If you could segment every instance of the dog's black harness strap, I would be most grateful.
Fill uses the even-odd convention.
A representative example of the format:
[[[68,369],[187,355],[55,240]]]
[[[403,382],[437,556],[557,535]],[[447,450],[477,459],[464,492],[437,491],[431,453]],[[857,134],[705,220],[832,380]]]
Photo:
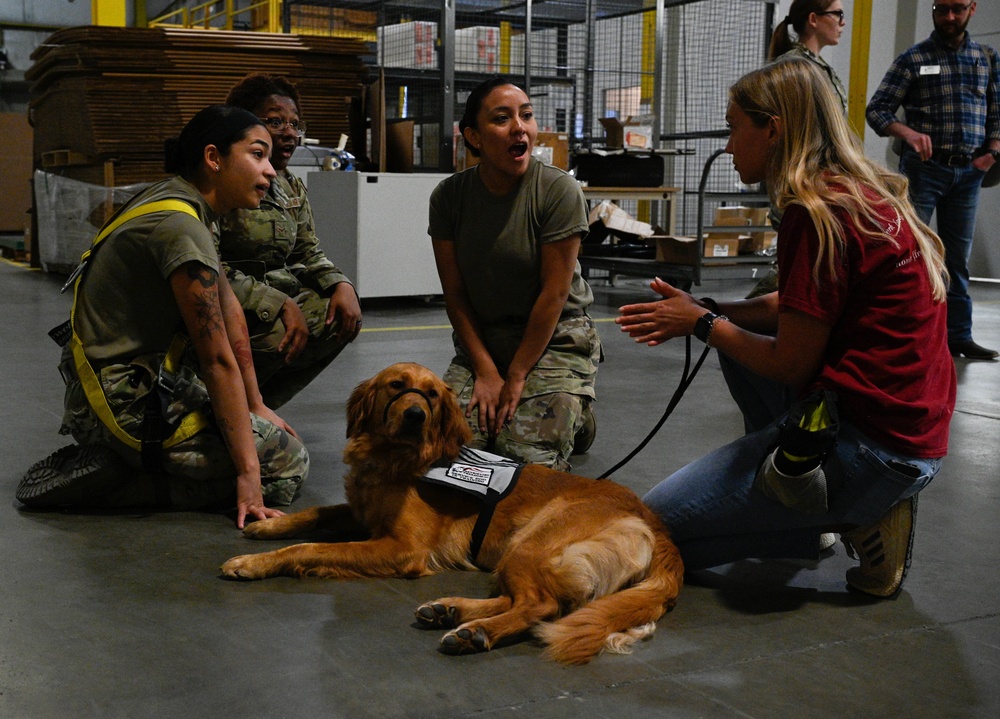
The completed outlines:
[[[482,508],[472,531],[468,557],[473,564],[477,564],[478,555],[491,522],[496,507],[502,499],[508,495],[515,487],[524,465],[520,465],[514,473],[504,492],[500,493],[493,490],[489,490]]]
[[[497,501],[491,499],[483,506],[472,532],[470,545],[468,555],[469,560],[474,564],[478,566],[477,561],[478,555],[492,519],[497,503]]]
[[[420,395],[426,402],[431,415],[433,415],[433,405],[429,396],[423,391],[417,388],[409,388],[401,391],[392,397],[386,405],[383,414],[383,423],[388,423],[388,413],[392,404],[406,394],[412,393]]]
[[[693,370],[689,373],[691,358],[691,336],[686,337],[686,350],[685,363],[681,379],[664,413],[645,439],[621,461],[598,477],[599,481],[609,477],[627,463],[642,450],[659,430],[679,402],[687,388],[693,381],[698,371],[705,360],[711,348],[707,344]]]

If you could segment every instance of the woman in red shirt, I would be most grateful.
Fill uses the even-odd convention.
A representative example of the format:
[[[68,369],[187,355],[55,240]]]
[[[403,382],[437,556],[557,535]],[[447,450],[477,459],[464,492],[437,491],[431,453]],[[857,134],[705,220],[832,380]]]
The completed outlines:
[[[696,299],[657,279],[651,287],[665,299],[623,307],[616,322],[637,341],[655,346],[670,338],[695,334],[742,367],[744,379],[759,392],[775,421],[687,466],[656,486],[645,498],[670,527],[689,570],[751,557],[816,558],[820,533],[838,531],[862,563],[847,573],[849,587],[881,597],[898,592],[910,561],[917,493],[935,477],[946,449],[956,390],[955,370],[947,345],[944,264],[941,240],[918,218],[907,198],[904,179],[867,159],[848,126],[827,80],[807,61],[790,57],[745,75],[731,89],[727,120],[732,132],[726,148],[743,183],[765,182],[774,205],[784,213],[778,236],[779,291],[749,300],[721,303]],[[826,447],[800,452],[782,450],[793,434],[805,435],[828,424]],[[817,465],[802,473],[787,470],[804,455],[816,456]],[[787,421],[788,396],[799,399]],[[812,414],[821,398],[829,412]],[[840,420],[835,446],[830,436]],[[810,418],[826,419],[810,426]]]

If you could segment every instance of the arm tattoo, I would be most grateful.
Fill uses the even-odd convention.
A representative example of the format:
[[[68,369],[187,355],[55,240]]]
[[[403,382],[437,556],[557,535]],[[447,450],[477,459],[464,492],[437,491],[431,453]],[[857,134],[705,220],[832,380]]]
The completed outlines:
[[[225,444],[227,448],[231,448],[231,435],[233,434],[234,430],[233,424],[226,418],[222,417],[217,417],[216,422]]]
[[[199,283],[204,290],[195,296],[195,314],[200,336],[207,337],[218,331],[225,331],[224,320],[222,316],[217,285],[217,273],[213,270],[193,262],[187,269],[187,274],[190,279]]]
[[[187,274],[190,279],[198,281],[202,286],[207,289],[216,285],[218,276],[217,272],[203,265],[196,263],[191,263],[187,269]]]

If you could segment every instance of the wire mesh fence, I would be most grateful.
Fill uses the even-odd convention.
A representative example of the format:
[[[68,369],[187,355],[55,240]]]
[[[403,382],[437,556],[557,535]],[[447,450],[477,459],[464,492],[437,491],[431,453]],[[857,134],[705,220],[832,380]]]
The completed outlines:
[[[696,192],[707,157],[725,144],[725,114],[728,84],[763,62],[776,2],[765,0],[667,0],[659,23],[654,0],[454,0],[453,62],[454,117],[442,118],[444,38],[447,19],[441,0],[286,0],[284,23],[287,31],[359,37],[373,44],[376,61],[386,74],[386,117],[414,119],[414,164],[417,169],[438,170],[444,165],[439,154],[448,147],[439,140],[450,133],[455,150],[461,150],[455,128],[471,88],[487,77],[500,73],[529,90],[540,130],[566,134],[570,147],[595,148],[605,144],[604,118],[650,117],[656,110],[654,147],[690,153],[666,157],[664,184],[684,189],[677,213],[677,231],[693,234],[697,223]],[[708,190],[733,191],[741,188],[728,162],[718,162],[709,179]],[[452,167],[461,154],[453,150]]]

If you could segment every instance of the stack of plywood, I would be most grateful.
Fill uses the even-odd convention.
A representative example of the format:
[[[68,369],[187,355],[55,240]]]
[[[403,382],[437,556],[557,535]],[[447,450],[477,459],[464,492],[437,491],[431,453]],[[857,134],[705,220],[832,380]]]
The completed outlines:
[[[153,181],[166,177],[163,167],[163,141],[178,134],[187,121],[204,106],[223,102],[231,86],[251,71],[286,76],[300,92],[302,117],[308,123],[308,135],[324,145],[336,146],[342,133],[349,134],[348,107],[350,97],[357,97],[366,78],[371,45],[354,39],[247,32],[227,32],[210,30],[118,28],[89,26],[57,31],[31,55],[34,63],[25,77],[33,82],[29,111],[34,131],[34,167],[93,184],[116,185]]]

